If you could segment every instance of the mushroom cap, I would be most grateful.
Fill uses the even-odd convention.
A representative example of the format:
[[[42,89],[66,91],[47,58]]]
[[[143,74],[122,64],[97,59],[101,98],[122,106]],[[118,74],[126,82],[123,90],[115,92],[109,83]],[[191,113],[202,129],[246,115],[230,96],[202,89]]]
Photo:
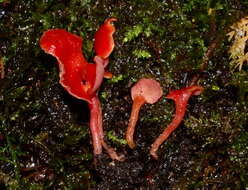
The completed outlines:
[[[158,101],[158,99],[162,96],[163,92],[163,91],[160,85],[156,80],[147,78],[142,78],[132,87],[131,91],[131,95],[133,100],[137,97],[143,97],[146,103],[153,104]]]
[[[169,93],[166,98],[171,99],[175,101],[179,101],[179,100],[183,101],[183,99],[186,99],[187,100],[190,96],[195,95],[200,95],[203,90],[203,87],[197,85],[193,85],[193,86],[186,87],[178,90],[174,90]],[[187,104],[187,101],[186,102]]]
[[[75,97],[86,101],[91,102],[91,96],[87,92],[85,86],[82,82],[83,80],[87,80],[88,76],[89,75],[87,71],[89,63],[85,59],[82,52],[82,39],[78,36],[70,33],[63,29],[52,29],[43,33],[43,34],[40,40],[40,45],[43,50],[47,53],[53,55],[57,60],[59,65],[60,73],[60,83],[71,95]],[[91,82],[94,83],[94,81]]]
[[[64,59],[71,59],[71,56],[76,54],[80,54],[81,56],[80,55],[81,62],[86,62],[85,58],[83,57],[81,49],[82,49],[82,38],[76,35],[70,33],[63,29],[51,29],[45,32],[44,32],[40,40],[40,45],[43,50],[47,53],[57,57],[60,57]]]

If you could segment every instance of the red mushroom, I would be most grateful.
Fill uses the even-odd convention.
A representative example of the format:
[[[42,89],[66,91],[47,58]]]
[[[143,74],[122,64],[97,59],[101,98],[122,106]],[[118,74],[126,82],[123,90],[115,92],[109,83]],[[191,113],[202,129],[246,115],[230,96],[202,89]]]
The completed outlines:
[[[82,40],[81,38],[62,29],[54,29],[44,32],[40,40],[40,46],[45,52],[54,56],[58,61],[60,72],[60,84],[73,96],[88,102],[91,116],[90,121],[90,127],[93,141],[94,155],[98,155],[102,153],[102,147],[104,147],[112,159],[122,160],[122,157],[118,156],[115,151],[104,142],[104,136],[102,124],[102,113],[99,99],[97,95],[97,91],[102,82],[107,62],[106,61],[114,48],[113,37],[114,28],[111,24],[112,30],[106,30],[103,28],[109,28],[110,22],[116,20],[113,18],[108,18],[100,28],[97,33],[95,41],[97,55],[94,59],[95,64],[91,64],[86,61],[82,52]],[[104,54],[100,53],[104,51]]]
[[[109,59],[108,58],[111,53],[112,52],[115,45],[114,42],[113,35],[115,31],[115,27],[111,23],[117,21],[117,19],[112,17],[105,20],[104,24],[99,28],[95,35],[94,50],[95,48],[96,55],[94,59],[95,63],[99,63],[100,62],[103,64],[104,68],[108,65],[109,61]],[[112,78],[112,74],[109,72],[105,71],[104,76],[106,78]]]
[[[133,136],[135,128],[138,118],[140,109],[142,105],[146,103],[151,104],[153,104],[158,101],[158,100],[162,95],[163,91],[158,82],[152,79],[142,78],[144,79],[141,79],[132,87],[131,92],[132,99],[133,101],[132,110],[127,130],[126,135],[126,139],[128,144],[130,148],[134,148],[135,146],[134,139],[133,141]]]
[[[115,33],[115,28],[112,24],[112,22],[117,21],[117,19],[112,17],[113,18],[106,19],[104,23],[98,30],[95,35],[95,39],[94,48],[97,56],[101,57],[103,59],[108,59],[109,56],[113,50],[114,46],[115,46],[113,36],[114,31]]]
[[[45,31],[40,40],[40,45],[43,50],[47,53],[53,55],[58,61],[60,72],[60,83],[72,96],[91,102],[91,97],[87,94],[87,89],[89,89],[89,81],[86,81],[87,75],[88,62],[85,59],[83,55],[81,50],[82,46],[82,40],[81,38],[66,31],[62,29],[53,29],[51,30]],[[80,81],[85,81],[83,82]]]
[[[192,95],[199,95],[203,90],[204,89],[200,86],[195,86],[192,86],[177,90],[171,91],[167,96],[168,99],[171,99],[175,101],[176,107],[176,113],[174,118],[164,131],[155,141],[152,145],[151,147],[150,154],[156,159],[158,159],[157,153],[156,153],[159,147],[168,137],[179,125],[183,119],[184,116],[186,111],[186,107],[189,99]]]

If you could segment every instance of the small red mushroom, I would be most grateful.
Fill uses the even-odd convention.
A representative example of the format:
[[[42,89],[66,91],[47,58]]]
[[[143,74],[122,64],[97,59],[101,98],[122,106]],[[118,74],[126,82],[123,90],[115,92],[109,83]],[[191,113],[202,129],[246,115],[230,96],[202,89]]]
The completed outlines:
[[[105,20],[103,25],[99,28],[95,35],[95,38],[94,47],[96,55],[94,58],[95,63],[102,63],[105,69],[109,62],[109,56],[112,52],[114,48],[115,44],[114,43],[113,35],[115,31],[115,28],[112,23],[116,21],[117,21],[117,19],[113,17],[112,17]],[[112,78],[112,74],[109,72],[105,71],[104,76],[106,78]]]
[[[115,33],[115,28],[112,24],[112,22],[117,21],[117,19],[112,17],[113,18],[106,19],[104,23],[98,30],[95,35],[95,39],[94,48],[97,56],[101,57],[103,59],[107,59],[113,50],[114,46],[115,46],[113,36],[114,31]]]
[[[43,33],[43,34],[40,40],[40,45],[43,50],[47,53],[53,55],[57,59],[60,71],[60,84],[73,96],[77,98],[82,99],[86,101],[91,102],[91,98],[87,92],[89,88],[89,81],[86,81],[87,75],[88,63],[85,59],[81,51],[82,47],[82,40],[80,37],[70,33],[65,30],[61,29],[52,29]]]
[[[101,105],[97,93],[103,79],[104,75],[109,76],[109,73],[105,74],[104,70],[108,62],[108,57],[111,53],[114,47],[113,37],[112,36],[115,30],[113,25],[110,24],[111,21],[117,20],[113,18],[108,18],[97,32],[95,42],[96,55],[94,59],[95,64],[88,63],[85,59],[82,52],[82,40],[81,38],[62,29],[54,29],[44,32],[40,40],[40,46],[45,52],[54,56],[58,61],[60,72],[60,84],[73,96],[88,102],[91,116],[90,121],[90,128],[93,140],[94,155],[98,155],[102,153],[102,147],[106,149],[111,158],[122,161],[123,157],[117,155],[115,151],[104,142],[104,136],[102,124],[102,114]]]
[[[134,148],[135,144],[133,138],[135,128],[138,118],[140,109],[142,105],[146,103],[151,104],[152,104],[156,103],[163,93],[162,89],[157,81],[156,81],[152,79],[145,78],[141,79],[132,87],[131,92],[132,99],[133,101],[132,110],[127,130],[126,135],[126,139],[128,144],[130,148]]]
[[[183,119],[184,116],[186,111],[186,107],[189,99],[192,95],[199,95],[203,90],[204,89],[200,86],[195,85],[193,86],[187,87],[182,89],[171,91],[167,96],[168,99],[171,99],[175,101],[176,107],[176,113],[174,118],[164,131],[155,141],[152,145],[150,150],[150,154],[156,159],[158,159],[157,153],[156,153],[159,147],[168,137],[179,125]]]

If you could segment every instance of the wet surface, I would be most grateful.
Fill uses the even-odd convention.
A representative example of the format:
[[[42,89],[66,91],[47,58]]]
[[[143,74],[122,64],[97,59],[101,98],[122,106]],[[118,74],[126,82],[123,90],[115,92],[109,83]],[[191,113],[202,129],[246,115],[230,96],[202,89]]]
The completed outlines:
[[[229,66],[228,51],[231,43],[225,37],[228,27],[245,15],[248,4],[242,1],[214,2],[192,0],[188,1],[93,1],[87,0],[51,1],[21,1],[5,1],[0,3],[0,55],[4,64],[4,78],[0,80],[0,189],[81,189],[138,190],[149,189],[153,190],[182,189],[247,189],[248,143],[248,109],[247,100],[248,96],[247,67],[245,64],[242,70],[232,72]],[[92,146],[89,128],[89,109],[87,103],[72,97],[60,86],[56,60],[42,51],[39,46],[38,41],[43,31],[52,28],[63,28],[84,38],[83,49],[86,59],[91,60],[94,54],[92,40],[95,32],[104,19],[111,16],[117,17],[115,38],[116,48],[110,58],[109,69],[114,75],[114,79],[104,80],[99,92],[103,113],[103,119],[106,141],[127,159],[123,162],[112,161],[105,152],[94,160],[92,153]],[[149,154],[150,146],[174,116],[175,108],[173,101],[164,98],[170,90],[186,87],[199,72],[202,72],[198,83],[205,88],[204,94],[190,98],[184,120],[158,151],[159,159],[155,161]],[[137,147],[133,150],[129,149],[125,141],[125,133],[131,111],[132,102],[130,94],[130,90],[137,80],[143,77],[150,77],[158,80],[163,88],[164,96],[159,102],[153,105],[144,105],[141,110],[139,120],[136,127],[135,140]],[[204,54],[213,40],[220,35],[221,37],[203,72],[201,68]]]

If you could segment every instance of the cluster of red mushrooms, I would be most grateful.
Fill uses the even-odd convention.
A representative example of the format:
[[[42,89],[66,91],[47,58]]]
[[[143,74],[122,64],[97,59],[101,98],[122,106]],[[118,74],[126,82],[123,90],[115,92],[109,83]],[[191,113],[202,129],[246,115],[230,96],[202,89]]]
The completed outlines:
[[[95,55],[93,61],[95,63],[89,63],[84,57],[82,50],[82,38],[76,35],[70,33],[63,29],[52,29],[44,32],[40,40],[40,45],[43,50],[57,59],[60,72],[60,84],[73,96],[79,99],[87,101],[90,109],[90,126],[94,155],[96,156],[101,154],[104,148],[112,159],[115,160],[123,161],[124,157],[117,154],[114,149],[108,146],[104,140],[104,134],[103,130],[101,105],[98,96],[98,90],[104,78],[111,78],[112,74],[105,70],[109,62],[109,57],[115,47],[113,36],[115,29],[112,23],[118,19],[112,17],[105,20],[98,30],[95,35],[94,44]],[[131,88],[131,96],[133,101],[132,110],[126,134],[126,139],[129,147],[134,149],[135,145],[133,138],[135,129],[141,106],[146,103],[150,104],[154,104],[161,98],[163,91],[158,82],[149,78],[142,78]],[[154,159],[158,159],[157,152],[158,148],[179,125],[183,119],[186,111],[187,102],[192,95],[199,95],[203,90],[202,86],[193,85],[188,87],[172,91],[168,94],[166,98],[174,100],[176,107],[176,112],[174,118],[164,131],[155,141],[151,146],[150,153]]]

